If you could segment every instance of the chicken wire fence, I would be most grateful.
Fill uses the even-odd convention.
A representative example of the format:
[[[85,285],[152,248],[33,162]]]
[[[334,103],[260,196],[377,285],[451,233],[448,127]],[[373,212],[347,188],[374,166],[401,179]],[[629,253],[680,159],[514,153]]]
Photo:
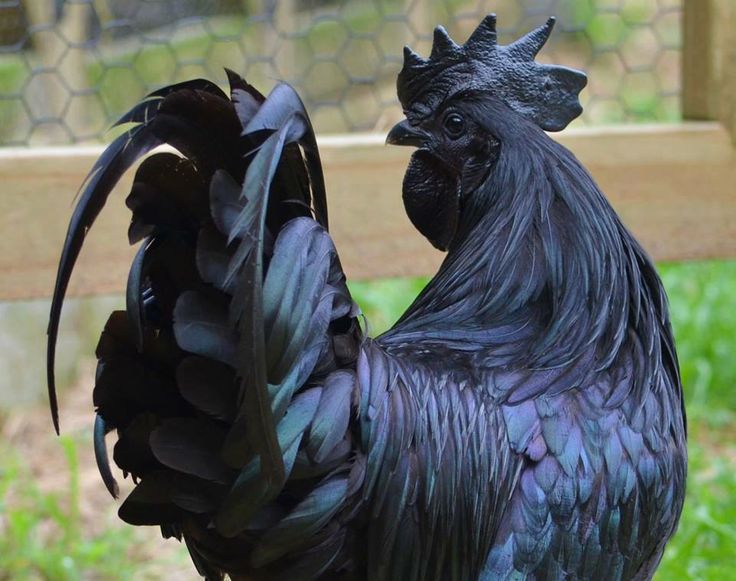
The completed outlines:
[[[447,0],[426,2],[409,0],[0,0],[0,145],[32,145],[72,143],[102,140],[109,125],[143,96],[160,86],[202,75],[225,85],[224,67],[232,68],[265,92],[278,80],[292,82],[304,99],[318,132],[382,131],[401,117],[395,94],[395,78],[401,66],[404,43],[425,55],[430,51],[433,26],[441,22],[455,39],[463,42],[484,15],[494,11],[498,16],[500,42],[508,43],[554,14],[558,17],[557,29],[538,59],[584,69],[591,79],[581,98],[586,111],[577,124],[673,120],[679,116],[681,1],[675,0]]]

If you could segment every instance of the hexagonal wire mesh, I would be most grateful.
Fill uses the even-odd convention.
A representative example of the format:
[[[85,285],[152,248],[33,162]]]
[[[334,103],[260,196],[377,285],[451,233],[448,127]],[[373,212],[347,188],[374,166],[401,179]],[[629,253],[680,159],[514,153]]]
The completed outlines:
[[[0,0],[0,145],[54,144],[100,140],[110,123],[152,89],[187,78],[205,76],[224,84],[223,66],[234,69],[264,91],[280,78],[294,84],[304,99],[319,133],[383,130],[401,116],[395,96],[395,77],[401,65],[401,48],[406,42],[425,55],[430,50],[433,25],[443,23],[458,41],[464,40],[485,13],[498,13],[501,42],[509,42],[555,13],[558,17],[558,29],[539,59],[586,69],[591,81],[582,98],[586,111],[579,123],[671,120],[678,117],[681,0],[447,0],[428,2],[409,0]]]

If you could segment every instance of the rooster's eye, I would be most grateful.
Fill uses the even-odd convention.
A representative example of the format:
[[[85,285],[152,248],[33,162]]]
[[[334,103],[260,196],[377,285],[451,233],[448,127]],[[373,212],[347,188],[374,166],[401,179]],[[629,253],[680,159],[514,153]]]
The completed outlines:
[[[464,131],[465,127],[465,123],[464,119],[460,114],[456,113],[451,113],[444,119],[444,127],[448,134],[452,138],[456,138],[460,136]]]

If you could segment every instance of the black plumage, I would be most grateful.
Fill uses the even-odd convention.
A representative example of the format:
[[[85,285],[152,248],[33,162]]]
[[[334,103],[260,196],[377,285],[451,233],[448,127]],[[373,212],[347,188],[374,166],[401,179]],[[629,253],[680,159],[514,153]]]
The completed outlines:
[[[511,45],[498,46],[492,15],[460,47],[439,27],[429,60],[407,50],[397,89],[408,118],[390,132],[388,142],[417,146],[403,183],[403,199],[410,219],[432,244],[449,252],[438,273],[392,329],[376,340],[365,336],[328,230],[326,195],[314,133],[300,99],[288,85],[278,85],[266,99],[232,72],[229,97],[208,81],[191,81],[155,92],[120,120],[134,126],[106,150],[83,187],[62,254],[49,325],[49,387],[53,417],[58,429],[53,367],[61,303],[83,239],[121,174],[158,144],[169,143],[180,153],[155,153],[140,164],[127,204],[133,213],[128,239],[141,243],[128,280],[125,312],[112,313],[97,347],[95,453],[103,480],[113,496],[118,491],[104,446],[105,434],[116,430],[115,463],[139,483],[120,508],[120,517],[133,524],[160,524],[164,536],[184,539],[199,573],[208,578],[261,579],[645,579],[651,577],[681,513],[686,472],[685,419],[678,368],[664,291],[651,263],[578,161],[541,129],[560,130],[581,111],[576,97],[585,84],[583,73],[533,61],[552,29],[553,20]]]

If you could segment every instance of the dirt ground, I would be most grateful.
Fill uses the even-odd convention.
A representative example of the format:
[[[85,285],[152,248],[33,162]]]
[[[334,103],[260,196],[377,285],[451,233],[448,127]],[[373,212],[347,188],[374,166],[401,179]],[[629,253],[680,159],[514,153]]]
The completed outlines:
[[[103,528],[123,530],[129,526],[116,517],[121,501],[111,498],[97,472],[92,444],[93,411],[91,397],[95,365],[90,362],[84,364],[80,378],[74,385],[60,394],[60,412],[62,435],[71,436],[76,443],[79,464],[80,512],[85,537],[99,534]],[[2,438],[16,453],[31,474],[40,491],[58,493],[63,499],[69,488],[70,472],[63,446],[54,433],[48,409],[43,405],[15,411],[4,419],[1,432]],[[185,547],[174,539],[164,540],[157,527],[136,527],[129,558],[140,564],[140,575],[135,573],[135,579],[174,579],[183,581],[200,579],[190,561]],[[130,478],[126,479],[118,472],[116,476],[120,485],[120,498],[124,499],[133,486]]]

